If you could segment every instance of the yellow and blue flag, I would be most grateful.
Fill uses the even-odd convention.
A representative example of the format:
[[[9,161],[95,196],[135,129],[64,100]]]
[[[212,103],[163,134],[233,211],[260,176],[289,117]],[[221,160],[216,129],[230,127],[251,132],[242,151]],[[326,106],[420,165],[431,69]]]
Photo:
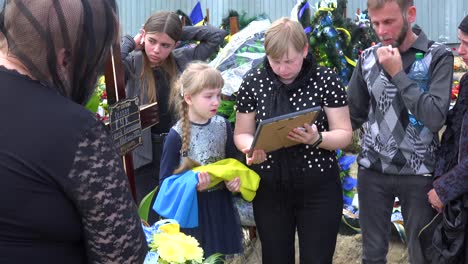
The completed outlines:
[[[190,14],[190,20],[191,20],[193,25],[195,26],[199,26],[203,24],[204,20],[204,18],[200,2],[201,1],[197,1],[197,3],[193,8]]]

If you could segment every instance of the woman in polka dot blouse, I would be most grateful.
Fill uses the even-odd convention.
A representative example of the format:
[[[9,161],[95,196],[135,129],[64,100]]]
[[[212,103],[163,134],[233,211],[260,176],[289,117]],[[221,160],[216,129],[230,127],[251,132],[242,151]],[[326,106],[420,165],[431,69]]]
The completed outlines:
[[[287,137],[302,144],[268,153],[260,149],[256,149],[251,157],[247,157],[247,163],[261,175],[260,187],[253,202],[255,219],[261,241],[263,263],[294,263],[294,244],[296,228],[299,236],[300,263],[331,263],[335,247],[337,234],[342,212],[342,193],[337,163],[334,150],[347,146],[351,142],[352,134],[346,93],[337,75],[330,69],[318,66],[314,58],[308,52],[308,41],[301,25],[287,18],[281,18],[273,23],[265,35],[266,58],[262,64],[245,75],[237,96],[237,115],[234,136],[236,146],[245,153],[249,151],[258,121],[316,106],[322,106],[322,112],[313,125],[304,124],[304,129],[293,129]]]

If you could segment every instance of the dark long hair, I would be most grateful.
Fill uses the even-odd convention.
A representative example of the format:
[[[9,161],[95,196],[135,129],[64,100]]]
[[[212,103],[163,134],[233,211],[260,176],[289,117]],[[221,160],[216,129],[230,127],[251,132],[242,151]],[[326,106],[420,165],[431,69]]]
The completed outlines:
[[[173,12],[161,11],[152,14],[147,20],[143,27],[146,33],[165,33],[176,42],[182,39],[182,24],[177,14]],[[144,60],[143,70],[140,77],[143,83],[147,82],[142,89],[142,94],[147,94],[150,102],[156,102],[156,90],[157,84],[148,58],[145,53]],[[175,60],[171,52],[168,57],[164,61],[161,66],[164,71],[168,74],[169,78],[170,88],[175,81],[177,76],[177,69]]]

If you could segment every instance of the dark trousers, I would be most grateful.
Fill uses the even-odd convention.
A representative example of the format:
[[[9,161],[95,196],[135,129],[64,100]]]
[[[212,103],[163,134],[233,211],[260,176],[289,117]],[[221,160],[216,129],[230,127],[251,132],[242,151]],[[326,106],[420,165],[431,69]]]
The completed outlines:
[[[135,170],[135,182],[136,192],[137,204],[140,204],[141,200],[150,192],[155,189],[155,187],[159,185],[159,178],[160,162],[161,158],[164,139],[159,135],[152,135],[152,141],[153,161]],[[159,216],[157,214],[154,210],[150,209],[148,219],[148,223],[152,224],[158,220],[159,220]],[[156,197],[156,194],[152,200],[151,204],[153,204]]]
[[[410,263],[415,264],[421,264],[425,263],[423,252],[418,237],[419,231],[432,220],[436,212],[431,207],[428,201],[427,193],[432,187],[432,177],[428,176],[410,175],[400,175],[384,174],[360,167],[358,172],[359,218],[363,241],[362,263],[386,263],[386,257],[388,250],[388,245],[391,232],[391,218],[395,197],[398,197],[401,205],[401,212],[403,216],[409,254]]]
[[[135,182],[136,188],[137,204],[139,204],[144,197],[150,192],[159,184],[158,180],[159,170],[155,167],[153,163],[150,163],[135,170]]]
[[[327,263],[332,263],[342,211],[343,202],[341,185],[336,175],[305,175],[305,177],[330,177],[325,181],[314,184],[300,184],[287,192],[277,190],[274,186],[261,185],[253,202],[255,219],[262,249],[262,262],[266,264],[284,264],[295,263],[295,234],[297,229],[299,241],[300,263],[304,264]]]

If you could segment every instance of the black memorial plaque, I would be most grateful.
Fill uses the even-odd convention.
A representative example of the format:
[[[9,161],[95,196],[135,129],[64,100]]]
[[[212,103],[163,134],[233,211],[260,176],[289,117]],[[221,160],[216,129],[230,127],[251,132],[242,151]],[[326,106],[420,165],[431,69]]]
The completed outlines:
[[[127,99],[119,101],[109,107],[110,115],[110,128],[113,139],[119,151],[122,156],[131,151],[142,144],[141,129],[142,131],[138,99],[136,96],[135,98]]]

